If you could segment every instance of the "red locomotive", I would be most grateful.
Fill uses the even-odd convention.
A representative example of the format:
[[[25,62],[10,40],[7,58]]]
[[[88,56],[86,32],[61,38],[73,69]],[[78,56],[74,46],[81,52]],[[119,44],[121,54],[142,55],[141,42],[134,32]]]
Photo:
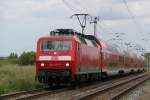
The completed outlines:
[[[39,81],[43,83],[51,84],[55,83],[58,84],[64,82],[72,82],[72,83],[91,80],[98,80],[102,78],[103,77],[114,74],[122,74],[126,72],[129,72],[140,71],[144,70],[144,59],[140,57],[134,56],[133,56],[127,52],[121,51],[120,48],[115,45],[109,45],[101,41],[95,37],[91,35],[87,35],[81,34],[76,32],[71,29],[58,29],[54,31],[52,31],[50,36],[40,37],[37,43],[36,65],[36,75]]]

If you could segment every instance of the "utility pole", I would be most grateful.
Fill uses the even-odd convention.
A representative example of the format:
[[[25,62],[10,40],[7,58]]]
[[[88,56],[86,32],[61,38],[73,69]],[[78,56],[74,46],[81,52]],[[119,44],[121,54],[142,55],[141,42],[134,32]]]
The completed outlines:
[[[94,36],[97,36],[97,33],[96,28],[97,30],[96,26],[98,21],[99,21],[99,17],[94,17],[94,20],[91,22],[89,23],[92,24],[93,22],[94,26]]]
[[[87,15],[88,16],[90,15],[88,14],[75,14],[70,17],[72,18],[74,16],[76,16],[82,29],[82,34],[84,34],[84,30],[86,26]],[[82,22],[81,21],[80,16],[83,17]]]

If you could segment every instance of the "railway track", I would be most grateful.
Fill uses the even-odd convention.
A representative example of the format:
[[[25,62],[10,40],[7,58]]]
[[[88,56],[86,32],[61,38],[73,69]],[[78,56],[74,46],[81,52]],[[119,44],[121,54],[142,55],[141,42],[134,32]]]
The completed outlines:
[[[79,88],[70,89],[66,91],[64,91],[60,93],[53,95],[49,95],[46,97],[40,98],[36,100],[77,100],[84,99],[86,100],[89,99],[90,96],[88,96],[86,94],[87,92],[92,93],[93,89],[95,89],[99,88],[104,89],[104,87],[107,88],[105,87],[109,87],[107,86],[113,83],[116,83],[117,85],[117,81],[118,82],[129,79],[130,78],[135,78],[136,75],[139,76],[145,75],[143,74],[138,75],[140,74],[133,74],[128,76],[112,79],[114,80],[101,81],[90,85],[82,86],[77,87]],[[101,99],[99,100],[103,100],[105,99]],[[95,99],[98,100],[100,99]],[[86,95],[87,97],[86,99]],[[84,97],[85,95],[85,98]]]
[[[112,100],[117,98],[123,94],[125,92],[130,89],[129,86],[126,86],[126,90],[123,91],[123,89],[119,90],[120,89],[116,89],[118,87],[122,87],[121,85],[129,83],[133,81],[135,82],[138,78],[139,79],[141,83],[142,82],[146,79],[150,78],[150,77],[149,73],[146,73],[142,74],[135,74],[124,77],[121,77],[116,79],[99,82],[93,84],[81,86],[73,88],[64,88],[51,90],[49,89],[43,89],[27,91],[10,94],[0,96],[0,100],[54,100],[52,99],[61,100],[79,100],[83,99],[87,100],[92,99],[100,100],[96,98],[102,98],[102,100]],[[136,85],[140,84],[138,80],[136,84]],[[118,92],[115,92],[113,91],[115,88],[116,90]],[[110,98],[107,98],[108,97]]]
[[[118,100],[119,97],[130,90],[134,88],[146,80],[150,78],[150,73],[143,73],[145,74],[141,74],[134,77],[128,77],[125,79],[121,81],[117,81],[113,83],[113,82],[106,84],[100,87],[93,88],[89,88],[89,90],[82,92],[79,93],[72,96],[73,97],[69,99],[72,100]]]
[[[27,91],[24,91],[15,93],[2,95],[0,96],[0,100],[30,100],[35,99],[49,95],[61,92],[66,90],[66,88],[58,89],[54,90],[50,90],[47,88],[43,88],[45,89],[39,89]]]

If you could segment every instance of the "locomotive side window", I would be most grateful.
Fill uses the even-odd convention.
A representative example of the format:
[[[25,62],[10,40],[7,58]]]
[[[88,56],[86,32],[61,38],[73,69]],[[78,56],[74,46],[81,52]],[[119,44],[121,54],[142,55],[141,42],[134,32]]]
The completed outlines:
[[[86,39],[84,40],[86,41],[88,46],[92,46],[93,48],[93,45],[90,40]]]
[[[83,44],[87,44],[84,38],[80,37],[79,38],[80,42]]]
[[[41,51],[45,52],[48,51],[56,50],[61,51],[69,51],[71,48],[71,41],[67,40],[42,40],[41,45]]]
[[[93,43],[92,40],[85,39],[85,41],[86,41],[88,46],[95,47],[96,47],[96,44]]]
[[[96,41],[92,40],[91,41],[96,48],[97,46],[97,45]]]

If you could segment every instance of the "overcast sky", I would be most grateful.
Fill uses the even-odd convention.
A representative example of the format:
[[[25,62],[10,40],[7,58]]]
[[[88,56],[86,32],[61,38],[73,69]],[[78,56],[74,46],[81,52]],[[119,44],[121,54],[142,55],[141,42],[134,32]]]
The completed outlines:
[[[102,39],[107,41],[114,37],[113,33],[119,32],[120,33],[126,33],[120,38],[124,39],[122,43],[126,42],[130,42],[141,45],[142,47],[146,48],[146,51],[149,51],[150,45],[149,46],[150,41],[148,40],[150,36],[150,15],[149,11],[150,7],[150,0],[126,0],[128,6],[130,11],[136,20],[132,20],[131,16],[127,8],[123,2],[123,0],[0,0],[0,56],[6,56],[10,54],[10,52],[15,52],[20,54],[24,51],[32,51],[30,50],[36,51],[36,42],[39,37],[48,34],[50,30],[58,28],[72,28],[76,30],[81,31],[78,21],[74,18],[70,20],[70,16],[75,13],[88,13],[93,16],[99,16],[100,18],[98,29],[98,37]],[[93,25],[87,23],[86,34],[93,34]]]

